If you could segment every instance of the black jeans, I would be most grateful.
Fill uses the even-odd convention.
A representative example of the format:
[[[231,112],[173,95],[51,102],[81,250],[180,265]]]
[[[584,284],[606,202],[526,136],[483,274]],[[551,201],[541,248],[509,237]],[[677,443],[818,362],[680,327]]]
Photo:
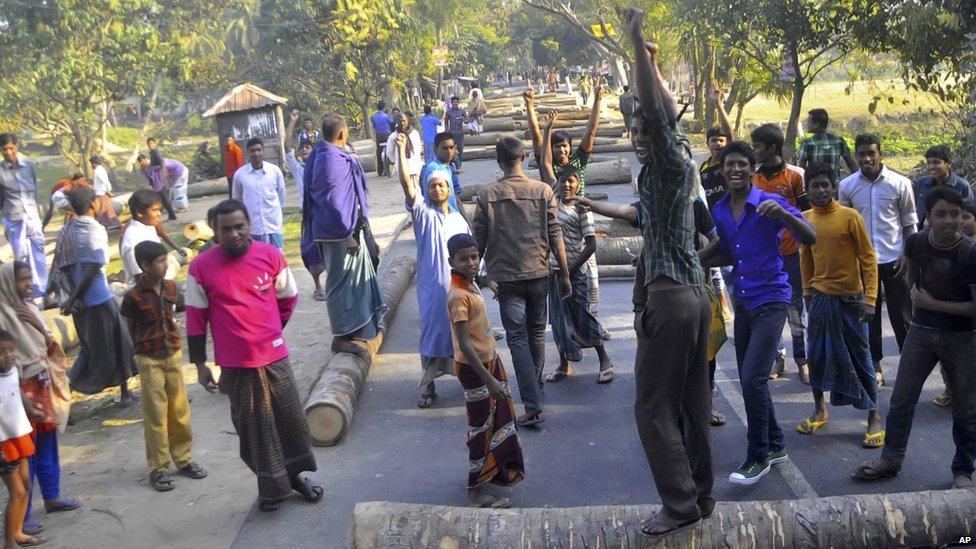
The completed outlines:
[[[501,318],[516,374],[520,397],[527,413],[541,412],[544,395],[542,388],[542,375],[545,363],[545,331],[547,318],[548,277],[522,281],[498,282],[498,293]]]
[[[905,277],[895,277],[895,262],[878,264],[879,276],[879,294],[877,299],[874,319],[869,326],[869,341],[872,359],[877,369],[880,362],[883,357],[881,311],[883,300],[887,305],[889,318],[899,350],[902,350],[911,321],[912,309],[909,286]]]
[[[233,186],[233,177],[227,177],[228,187],[228,199],[232,198]]]
[[[784,302],[773,302],[764,304],[754,309],[748,309],[736,303],[734,323],[734,340],[739,376],[747,418],[748,460],[763,461],[771,451],[784,449],[783,434],[776,420],[768,384],[768,380],[777,352],[786,319],[789,304]]]
[[[171,220],[176,218],[175,210],[174,212],[171,201],[169,196],[170,190],[168,187],[157,193],[160,197],[162,204],[168,215]]]
[[[376,147],[375,151],[376,159],[376,170],[378,175],[381,176],[389,175],[389,169],[387,165],[385,153],[386,147],[386,142],[390,135],[389,134],[376,134]]]
[[[976,363],[973,358],[976,353],[976,332],[950,332],[911,324],[903,347],[895,385],[890,401],[886,424],[886,439],[882,457],[900,469],[905,456],[916,407],[923,385],[938,361],[944,365],[952,395],[952,434],[956,449],[951,469],[954,475],[961,474],[972,475],[976,458]]]
[[[638,338],[635,365],[636,394],[635,415],[639,436],[667,516],[676,520],[692,520],[711,512],[714,506],[711,490],[714,480],[710,447],[709,417],[711,408],[707,354],[708,338],[711,316],[709,299],[703,287],[686,286],[678,288],[650,288],[647,294],[647,305],[635,318],[635,328]]]
[[[462,160],[464,149],[464,132],[460,133],[452,133],[455,143],[457,149],[455,158],[452,162],[456,169],[460,170],[462,166]]]

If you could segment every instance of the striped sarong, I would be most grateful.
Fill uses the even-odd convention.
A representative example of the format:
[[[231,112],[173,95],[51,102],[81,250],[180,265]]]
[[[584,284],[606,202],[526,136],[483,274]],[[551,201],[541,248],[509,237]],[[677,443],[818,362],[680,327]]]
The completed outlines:
[[[721,348],[728,339],[725,323],[725,318],[720,298],[719,298],[711,284],[704,284],[710,300],[711,317],[709,333],[707,358],[710,361],[714,360]]]
[[[844,297],[818,293],[812,296],[808,310],[808,356],[811,388],[830,392],[830,403],[835,406],[852,405],[857,409],[868,410],[877,408],[877,382],[868,344],[868,324],[858,321],[860,303],[856,301],[845,301]]]
[[[468,365],[456,363],[456,374],[465,392],[465,401],[468,423],[467,445],[469,450],[468,489],[474,488],[489,482],[504,486],[511,486],[524,479],[524,462],[515,420],[515,408],[511,399],[494,399],[480,378]],[[492,361],[484,364],[489,374],[507,386],[507,377],[502,363],[496,354]]]
[[[278,501],[289,496],[293,489],[290,481],[304,471],[316,471],[316,462],[311,451],[309,430],[288,358],[284,358],[267,366],[258,368],[222,368],[219,382],[220,391],[230,397],[231,419],[240,439],[240,457],[257,477],[259,499],[263,501]]]

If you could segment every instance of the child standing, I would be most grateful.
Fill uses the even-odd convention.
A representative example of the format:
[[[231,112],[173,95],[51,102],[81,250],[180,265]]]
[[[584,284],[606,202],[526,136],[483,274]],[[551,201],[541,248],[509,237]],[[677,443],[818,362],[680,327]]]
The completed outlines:
[[[136,284],[125,294],[120,313],[126,317],[136,350],[135,361],[141,376],[143,392],[142,404],[146,444],[146,454],[150,469],[150,485],[158,491],[172,490],[175,486],[168,470],[171,458],[181,473],[193,479],[201,479],[207,477],[207,472],[191,460],[190,452],[192,441],[189,406],[182,374],[183,360],[180,337],[174,318],[177,289],[174,282],[163,279],[167,268],[167,251],[159,242],[143,241],[136,246],[135,255],[142,272],[136,279]]]
[[[9,493],[5,521],[5,549],[43,544],[47,539],[37,536],[28,536],[22,531],[30,484],[28,458],[33,456],[35,449],[31,437],[31,426],[26,413],[19,386],[19,374],[16,365],[16,353],[14,341],[9,332],[0,330],[0,473]]]
[[[580,191],[580,171],[573,166],[563,167],[557,180],[553,169],[551,139],[552,127],[558,115],[552,110],[547,117],[540,169],[545,182],[556,186],[557,198],[557,216],[561,225],[573,291],[571,297],[565,300],[553,292],[549,292],[549,311],[553,337],[557,345],[560,359],[558,369],[545,379],[550,382],[560,382],[572,373],[570,362],[582,361],[581,349],[591,347],[596,350],[600,363],[600,372],[597,379],[597,383],[607,383],[613,380],[614,367],[605,350],[602,337],[603,327],[591,311],[588,281],[590,277],[588,260],[596,250],[596,236],[592,213],[580,211],[572,200]],[[550,285],[555,288],[559,279],[559,268],[554,258],[551,263]]]
[[[494,339],[481,292],[474,280],[479,270],[480,259],[475,238],[467,233],[460,233],[451,237],[448,242],[449,263],[452,269],[451,286],[447,304],[451,325],[456,365],[456,374],[465,392],[465,404],[469,428],[467,442],[469,451],[468,478],[468,505],[475,507],[508,508],[511,504],[509,499],[492,494],[483,487],[489,482],[500,486],[512,486],[524,479],[524,463],[515,420],[515,408],[511,399],[505,370],[495,351]]]
[[[143,241],[165,242],[180,254],[186,255],[167,234],[161,221],[163,203],[158,194],[148,189],[139,189],[132,193],[128,201],[128,205],[132,218],[125,228],[120,241],[120,251],[127,280],[131,282],[141,271],[134,253],[136,245]],[[168,266],[166,279],[174,278],[178,269],[178,263],[174,262]]]

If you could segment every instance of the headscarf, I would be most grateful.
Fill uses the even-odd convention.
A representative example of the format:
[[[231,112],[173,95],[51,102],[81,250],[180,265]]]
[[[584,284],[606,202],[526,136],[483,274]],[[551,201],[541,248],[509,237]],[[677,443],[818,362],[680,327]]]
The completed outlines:
[[[15,271],[16,267],[14,261],[0,265],[0,327],[8,332],[13,336],[15,343],[15,352],[19,363],[24,366],[32,365],[44,360],[47,355],[47,348],[44,335],[37,330],[20,319],[17,314],[18,307],[26,305],[28,309],[40,319],[39,311],[36,306],[20,297],[17,291]]]
[[[453,175],[449,170],[441,167],[431,169],[422,171],[422,179],[420,183],[421,189],[420,189],[423,194],[425,203],[432,208],[437,208],[437,206],[431,202],[428,194],[430,182],[435,179],[442,179],[447,183],[448,191],[448,196],[446,201],[449,211],[454,212],[458,211],[454,204],[450,199],[453,194]]]

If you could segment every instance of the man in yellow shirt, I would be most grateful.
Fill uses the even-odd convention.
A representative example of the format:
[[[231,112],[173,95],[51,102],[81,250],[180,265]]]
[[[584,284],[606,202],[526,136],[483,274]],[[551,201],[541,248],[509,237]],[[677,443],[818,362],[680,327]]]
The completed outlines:
[[[817,434],[829,419],[823,393],[830,390],[832,406],[849,405],[868,411],[867,430],[861,446],[878,449],[885,442],[877,402],[877,383],[868,343],[868,323],[873,316],[878,289],[878,273],[874,250],[863,220],[856,210],[840,205],[833,197],[837,190],[833,167],[819,163],[808,166],[805,174],[806,191],[813,208],[803,215],[818,233],[817,244],[801,246],[800,255],[803,292],[808,308],[808,352],[810,383],[815,402],[815,413],[795,427],[801,434]]]

